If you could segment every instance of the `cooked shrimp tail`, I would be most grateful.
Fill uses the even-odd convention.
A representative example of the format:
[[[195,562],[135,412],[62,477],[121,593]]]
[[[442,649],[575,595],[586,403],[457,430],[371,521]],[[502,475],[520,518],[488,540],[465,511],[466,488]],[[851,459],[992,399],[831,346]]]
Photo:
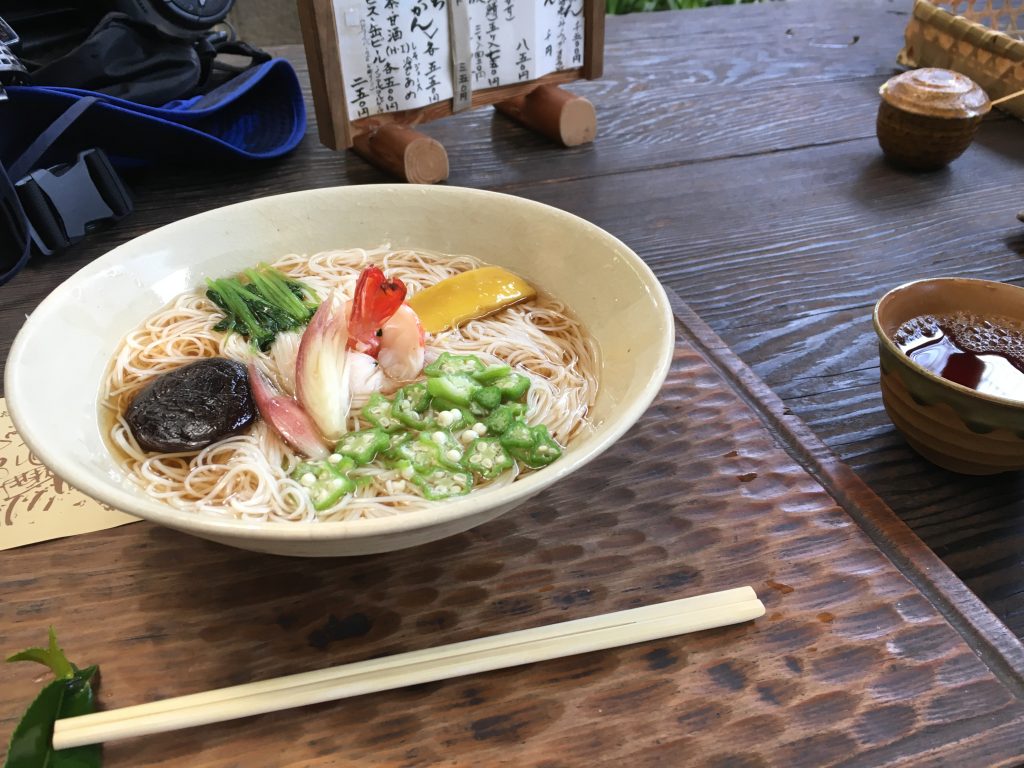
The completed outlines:
[[[406,295],[406,287],[402,281],[396,278],[388,280],[381,269],[375,266],[369,266],[362,271],[356,284],[348,327],[349,347],[374,356],[380,344],[377,332],[402,304]]]
[[[402,304],[384,324],[381,330],[380,345],[378,360],[385,375],[394,381],[405,382],[415,379],[423,370],[425,355],[425,334],[416,312],[407,304]]]

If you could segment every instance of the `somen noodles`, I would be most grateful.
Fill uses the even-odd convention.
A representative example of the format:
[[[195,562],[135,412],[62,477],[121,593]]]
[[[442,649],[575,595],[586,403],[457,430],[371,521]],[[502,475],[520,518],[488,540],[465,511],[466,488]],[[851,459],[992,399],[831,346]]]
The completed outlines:
[[[155,377],[202,358],[222,357],[245,363],[254,358],[259,369],[286,392],[292,393],[296,341],[279,343],[262,353],[238,333],[226,333],[213,329],[224,315],[200,287],[179,297],[128,335],[114,357],[101,404],[111,414],[109,438],[130,476],[152,496],[180,509],[253,521],[347,520],[388,515],[430,505],[398,470],[377,466],[356,467],[351,473],[357,488],[331,509],[316,513],[303,486],[290,476],[303,459],[262,419],[243,433],[227,437],[197,452],[148,453],[140,448],[123,416],[134,396]],[[427,362],[444,352],[475,355],[486,365],[504,363],[531,378],[524,419],[530,425],[545,424],[556,441],[564,447],[589,426],[586,417],[597,391],[597,360],[594,345],[564,304],[551,296],[538,294],[536,298],[426,338]],[[324,299],[333,290],[350,298],[361,270],[372,263],[405,283],[410,296],[456,274],[482,266],[476,258],[412,250],[391,251],[383,247],[371,251],[356,249],[323,252],[313,256],[287,255],[271,265],[288,277],[299,280]],[[348,418],[349,430],[368,427],[359,410],[368,396],[355,397]],[[515,466],[488,483],[486,487],[513,483],[519,471]]]

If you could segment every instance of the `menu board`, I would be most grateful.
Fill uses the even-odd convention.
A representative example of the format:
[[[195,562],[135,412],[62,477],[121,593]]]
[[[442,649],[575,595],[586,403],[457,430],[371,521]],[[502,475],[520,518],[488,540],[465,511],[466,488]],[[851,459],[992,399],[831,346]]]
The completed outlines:
[[[531,81],[553,72],[581,68],[584,64],[584,0],[332,0],[349,119],[356,120],[380,114],[422,107],[455,98],[456,107],[469,105],[469,92]]]

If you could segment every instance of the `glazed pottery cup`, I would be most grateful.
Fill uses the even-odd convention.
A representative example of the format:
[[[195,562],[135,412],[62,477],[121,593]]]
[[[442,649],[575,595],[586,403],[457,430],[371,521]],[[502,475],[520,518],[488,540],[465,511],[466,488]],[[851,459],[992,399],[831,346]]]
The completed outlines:
[[[894,289],[878,300],[873,313],[874,327],[879,339],[881,389],[885,408],[891,420],[917,452],[940,467],[964,474],[981,475],[1024,469],[1024,391],[1020,401],[978,392],[930,372],[909,358],[892,340],[902,323],[922,315],[939,316],[962,312],[985,318],[1003,317],[1024,325],[1024,288],[998,282],[961,278],[935,278],[912,282]]]

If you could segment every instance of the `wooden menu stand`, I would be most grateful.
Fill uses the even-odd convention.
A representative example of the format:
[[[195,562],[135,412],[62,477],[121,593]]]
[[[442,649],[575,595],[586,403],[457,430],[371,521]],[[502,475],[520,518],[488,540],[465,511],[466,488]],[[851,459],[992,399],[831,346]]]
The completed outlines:
[[[493,104],[496,110],[528,128],[568,147],[592,142],[597,134],[596,112],[591,102],[556,85],[541,85],[530,92]]]
[[[358,117],[352,117],[346,95],[335,3],[331,0],[297,0],[320,139],[325,145],[334,149],[350,148],[367,161],[388,173],[411,183],[435,183],[448,178],[449,166],[447,154],[442,144],[411,127],[456,113],[455,99],[446,99],[425,106]],[[580,66],[547,73],[532,80],[505,84],[472,91],[469,104],[458,108],[475,108],[489,104],[526,127],[568,147],[592,142],[596,135],[596,113],[591,102],[558,87],[562,83],[601,77],[603,66],[605,0],[582,0],[582,62]],[[386,18],[398,20],[397,14]],[[341,20],[349,25],[347,16]]]
[[[382,170],[409,183],[432,184],[447,179],[449,172],[448,156],[443,145],[423,133],[396,123],[384,122],[377,125],[365,126],[362,132],[354,135],[352,149],[361,157]],[[494,104],[496,110],[534,131],[567,147],[577,146],[593,141],[596,135],[596,112],[591,102],[556,85],[540,85],[531,91]]]
[[[449,172],[448,156],[444,147],[437,141],[416,130],[392,123],[373,127],[354,136],[352,149],[361,157],[382,170],[409,183],[432,184],[447,179]]]

